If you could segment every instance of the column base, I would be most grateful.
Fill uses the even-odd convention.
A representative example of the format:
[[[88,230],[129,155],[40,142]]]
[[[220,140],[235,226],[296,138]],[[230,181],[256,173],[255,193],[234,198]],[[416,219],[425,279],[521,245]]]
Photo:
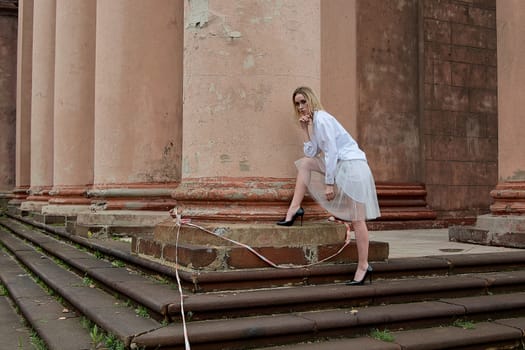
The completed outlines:
[[[88,211],[77,212],[75,227],[67,227],[68,231],[81,236],[91,238],[105,238],[109,236],[147,236],[152,234],[156,225],[170,218],[169,212],[137,210],[104,210],[98,211],[92,208]]]
[[[14,194],[10,191],[0,191],[0,211],[6,209],[7,207],[9,202],[13,199],[14,199]]]
[[[491,213],[498,215],[525,215],[525,184],[524,180],[519,182],[507,182],[498,184],[494,190],[492,190],[490,194],[494,201],[494,202],[490,207]]]
[[[207,178],[185,179],[173,190],[172,195],[181,211],[183,216],[202,222],[232,222],[273,223],[282,219],[292,198],[296,179],[256,178]],[[416,228],[418,223],[426,227],[432,226],[437,216],[435,212],[428,207],[426,201],[426,190],[424,184],[411,184],[377,183],[376,188],[382,216],[368,223],[378,229],[388,229],[390,224],[396,229],[403,227]],[[330,215],[307,195],[302,203],[306,212],[304,219],[310,221],[320,221],[328,219]]]
[[[180,266],[189,270],[218,271],[237,269],[256,269],[272,267],[269,263],[263,260],[245,247],[220,238],[225,237],[249,246],[275,264],[299,267],[310,264],[332,264],[357,262],[357,250],[354,240],[336,256],[325,262],[320,262],[333,255],[344,245],[346,234],[346,225],[334,223],[308,223],[303,226],[281,227],[274,224],[214,223],[202,224],[205,229],[217,233],[220,237],[195,227],[183,226],[179,228],[172,219],[158,224],[152,237],[136,237],[132,243],[132,251],[142,257],[170,266],[175,266],[177,259]],[[388,258],[389,248],[388,243],[378,242],[370,242],[369,261],[383,261]],[[178,246],[176,241],[178,232],[179,239]]]
[[[94,185],[92,189],[88,190],[86,195],[92,204],[102,206],[108,210],[133,210],[156,211],[168,211],[177,205],[177,201],[171,198],[171,193],[176,184],[118,184],[102,185]]]
[[[525,216],[510,215],[508,216],[499,216],[489,214],[479,216],[476,223],[476,226],[452,227],[449,230],[449,240],[458,242],[471,243],[485,245],[499,246],[517,248],[525,248]]]
[[[12,191],[13,197],[8,203],[9,206],[20,206],[23,201],[25,201],[28,195],[29,187],[30,186],[21,186],[17,187]]]
[[[42,208],[48,205],[48,201],[43,201],[25,200],[27,201],[23,201],[20,205],[20,209],[21,211],[32,212],[41,213]]]

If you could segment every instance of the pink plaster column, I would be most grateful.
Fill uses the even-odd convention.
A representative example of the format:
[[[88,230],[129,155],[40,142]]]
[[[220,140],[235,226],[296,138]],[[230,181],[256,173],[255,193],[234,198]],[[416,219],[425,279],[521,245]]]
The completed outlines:
[[[30,195],[27,202],[22,203],[21,210],[40,211],[41,207],[46,204],[49,198],[49,192],[53,183],[53,129],[54,95],[55,37],[55,20],[56,0],[40,0],[34,2],[33,35],[33,62],[31,112],[31,180]]]
[[[518,0],[496,1],[497,7],[496,12],[497,16],[498,90],[498,158],[499,184],[491,193],[494,202],[491,208],[492,214],[501,216],[508,215],[525,215],[525,119],[522,112],[525,86],[525,43],[522,39],[525,35],[525,24],[522,19],[525,14],[525,2]],[[521,229],[525,232],[525,220]]]
[[[282,216],[292,193],[296,171],[293,162],[302,155],[302,139],[293,110],[291,94],[298,85],[308,85],[320,92],[321,81],[320,24],[320,0],[310,0],[298,2],[234,1],[185,1],[184,121],[182,184],[172,193],[183,209],[183,214],[200,220],[241,221],[274,220]]]
[[[104,200],[107,204],[106,209],[152,209],[165,210],[174,206],[174,201],[170,196],[170,188],[181,179],[182,104],[183,0],[144,1],[140,0],[101,0],[97,2],[96,43],[94,161],[94,187],[88,194],[95,200]]]
[[[6,8],[0,4],[0,108],[0,201],[11,197],[11,192],[15,185],[15,156],[16,134],[16,70],[17,48],[17,25],[16,8]]]
[[[31,142],[30,138],[31,132],[31,104],[32,90],[33,24],[33,0],[19,0],[18,28],[17,63],[16,108],[16,145],[15,160],[16,162],[14,198],[8,203],[12,205],[19,205],[26,199],[30,184],[30,170]]]
[[[56,0],[56,22],[54,106],[54,143],[53,147],[54,155],[53,187],[51,193],[50,206],[43,208],[43,213],[57,213],[68,211],[82,210],[90,201],[85,195],[93,183],[94,105],[96,14],[96,2],[89,0]]]

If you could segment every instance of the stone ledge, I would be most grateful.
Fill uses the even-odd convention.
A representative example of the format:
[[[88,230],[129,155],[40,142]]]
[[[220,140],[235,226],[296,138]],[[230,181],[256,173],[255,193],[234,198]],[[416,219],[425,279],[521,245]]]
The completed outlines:
[[[168,265],[174,265],[177,260],[182,267],[207,271],[221,271],[235,269],[252,269],[270,267],[269,263],[263,260],[247,248],[220,238],[226,237],[247,245],[266,258],[278,265],[287,265],[297,267],[312,264],[355,263],[357,259],[357,250],[354,240],[337,255],[323,263],[322,261],[337,253],[343,246],[346,236],[346,227],[340,224],[330,223],[308,223],[303,226],[281,227],[274,224],[245,224],[217,223],[204,225],[207,230],[220,233],[220,237],[204,231],[196,227],[183,226],[179,229],[172,221],[168,220],[157,226],[152,237],[135,237],[132,246],[132,252],[144,258]],[[388,258],[389,248],[388,243],[380,242],[370,242],[369,261],[383,261]],[[176,242],[177,232],[179,237],[178,248]]]
[[[469,243],[484,245],[498,246],[514,248],[525,248],[525,216],[515,215],[500,216],[489,214],[478,216],[475,226],[457,226],[449,228],[449,241]]]

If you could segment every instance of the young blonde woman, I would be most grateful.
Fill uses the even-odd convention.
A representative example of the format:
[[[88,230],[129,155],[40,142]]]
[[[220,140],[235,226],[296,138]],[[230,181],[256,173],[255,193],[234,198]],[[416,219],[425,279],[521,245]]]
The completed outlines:
[[[334,117],[324,110],[317,96],[311,88],[302,86],[296,89],[293,93],[292,98],[295,112],[298,118],[303,133],[304,145],[304,157],[295,162],[298,170],[294,194],[285,218],[276,224],[283,226],[291,226],[297,218],[302,219],[306,211],[300,206],[307,190],[316,201],[330,213],[340,220],[351,221],[355,234],[358,253],[358,265],[353,280],[347,282],[348,285],[363,285],[368,276],[372,280],[372,268],[368,262],[369,237],[366,220],[378,218],[380,214],[373,176],[368,165],[365,153],[360,148],[354,139]]]

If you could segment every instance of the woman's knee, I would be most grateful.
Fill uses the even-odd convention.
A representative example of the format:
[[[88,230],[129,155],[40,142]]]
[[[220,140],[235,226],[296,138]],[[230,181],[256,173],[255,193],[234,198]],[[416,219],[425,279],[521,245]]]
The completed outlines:
[[[315,158],[307,157],[302,157],[298,162],[298,167],[299,169],[310,170],[316,170],[320,167],[319,166],[316,159]]]

